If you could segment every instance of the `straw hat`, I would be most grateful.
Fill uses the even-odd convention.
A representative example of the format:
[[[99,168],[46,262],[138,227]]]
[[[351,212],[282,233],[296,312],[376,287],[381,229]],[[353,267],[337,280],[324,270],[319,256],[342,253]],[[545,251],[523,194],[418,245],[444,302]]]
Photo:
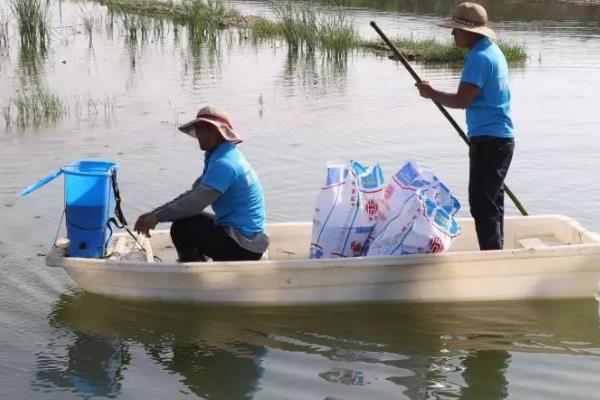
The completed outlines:
[[[482,35],[492,39],[496,39],[496,35],[493,30],[488,27],[488,18],[487,13],[484,7],[476,3],[465,2],[458,5],[455,10],[454,15],[452,19],[444,20],[437,23],[438,26],[447,28],[464,30]]]
[[[195,128],[196,124],[200,122],[206,122],[216,127],[226,141],[229,141],[237,144],[243,141],[239,135],[234,130],[227,112],[217,107],[211,106],[207,106],[200,109],[197,114],[196,118],[179,127],[179,130],[194,138],[197,138]]]

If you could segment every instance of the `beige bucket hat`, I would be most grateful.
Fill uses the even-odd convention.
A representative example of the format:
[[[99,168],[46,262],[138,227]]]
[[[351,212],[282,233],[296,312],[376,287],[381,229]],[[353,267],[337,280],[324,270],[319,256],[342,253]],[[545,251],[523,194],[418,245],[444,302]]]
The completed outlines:
[[[197,114],[196,118],[179,127],[178,129],[183,132],[196,139],[195,125],[201,122],[206,122],[216,127],[226,141],[232,142],[237,144],[243,141],[241,138],[233,129],[230,118],[227,112],[217,107],[211,106],[207,106],[200,109]]]
[[[496,35],[492,29],[488,27],[488,18],[487,13],[484,7],[476,3],[465,2],[458,5],[455,10],[453,18],[441,21],[437,23],[438,26],[453,29],[460,29],[471,32],[477,33],[492,39],[497,39]]]

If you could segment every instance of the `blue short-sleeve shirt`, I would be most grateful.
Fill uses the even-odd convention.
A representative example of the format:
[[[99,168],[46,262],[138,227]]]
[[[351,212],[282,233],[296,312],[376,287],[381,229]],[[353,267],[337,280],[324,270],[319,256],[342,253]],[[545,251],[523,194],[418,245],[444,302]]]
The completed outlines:
[[[212,151],[206,154],[204,174],[201,178],[201,183],[221,193],[220,197],[212,205],[215,215],[215,221],[218,226],[232,226],[249,238],[256,234],[264,231],[266,218],[265,213],[265,203],[262,188],[256,174],[241,152],[237,149],[236,145],[230,142],[224,142]]]
[[[478,86],[480,90],[466,110],[466,115],[469,137],[482,136],[491,136],[503,138],[510,138],[514,136],[511,114],[511,93],[509,85],[509,75],[507,62],[499,47],[487,37],[483,37],[477,43],[467,54],[461,81]]]

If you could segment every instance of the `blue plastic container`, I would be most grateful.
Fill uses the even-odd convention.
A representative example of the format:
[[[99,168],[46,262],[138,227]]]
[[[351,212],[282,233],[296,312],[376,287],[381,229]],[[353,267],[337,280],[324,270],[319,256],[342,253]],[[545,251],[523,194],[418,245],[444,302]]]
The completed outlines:
[[[108,220],[114,216],[115,204],[115,198],[111,178],[112,172],[119,168],[117,163],[102,161],[79,161],[62,168],[65,178],[64,182],[67,235],[70,242],[68,255],[72,257],[96,258],[104,256],[107,248],[111,246],[112,236],[111,231],[107,227]]]
[[[40,188],[63,174],[65,175],[64,187],[67,233],[70,243],[68,255],[74,257],[97,258],[105,255],[112,242],[112,234],[107,225],[109,219],[114,217],[116,201],[111,179],[112,174],[118,169],[118,164],[105,161],[78,161],[57,170],[22,191],[20,196],[26,196]]]

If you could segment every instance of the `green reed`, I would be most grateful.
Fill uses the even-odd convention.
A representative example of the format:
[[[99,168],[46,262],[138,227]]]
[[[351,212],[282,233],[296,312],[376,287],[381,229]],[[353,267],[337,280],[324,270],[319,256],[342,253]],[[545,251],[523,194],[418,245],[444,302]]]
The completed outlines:
[[[292,1],[285,1],[271,0],[270,3],[274,10],[275,14],[281,23],[285,38],[291,46],[305,46],[309,48],[316,47],[318,38],[317,29],[317,13],[315,7],[312,3],[308,3]]]
[[[527,56],[526,50],[524,44],[520,44],[512,41],[499,41],[498,44],[506,58],[510,62],[522,62],[526,60]]]
[[[353,20],[348,14],[346,9],[336,4],[332,9],[324,13],[321,12],[319,16],[318,31],[321,45],[324,49],[331,50],[338,53],[342,52],[346,52],[355,47],[359,39],[359,36]]]
[[[49,35],[49,2],[42,0],[9,0],[9,5],[16,20],[22,46],[30,48],[45,48]]]
[[[226,19],[229,11],[221,1],[211,0],[186,0],[183,4],[183,9],[185,16],[182,21],[187,27],[189,40],[191,45],[196,46],[208,41],[214,42],[218,30],[226,28]]]
[[[197,47],[206,42],[214,42],[218,31],[234,25],[239,17],[238,11],[225,5],[219,0],[187,0],[171,1],[149,0],[106,0],[104,4],[108,7],[109,13],[121,15],[129,40],[135,39],[141,32],[143,36],[148,29],[153,28],[153,32],[162,34],[163,27],[155,24],[150,27],[148,20],[140,19],[139,17],[151,18],[155,20],[168,20],[173,22],[175,26],[186,26],[190,44]]]
[[[45,89],[37,89],[27,93],[19,93],[14,97],[10,98],[8,102],[2,109],[2,115],[5,121],[6,127],[16,126],[23,127],[38,125],[46,125],[54,123],[60,119],[69,117],[77,121],[87,120],[94,121],[103,116],[105,121],[111,121],[115,116],[116,104],[114,98],[106,95],[102,98],[94,98],[90,94],[83,96],[75,96],[69,99],[62,99]]]
[[[263,17],[257,17],[250,22],[249,28],[252,34],[253,38],[258,39],[269,38],[281,36],[284,34],[284,27],[282,23],[270,20]]]
[[[58,96],[44,89],[38,89],[29,93],[19,93],[16,97],[9,99],[8,105],[4,107],[3,114],[7,127],[15,124],[21,127],[51,123],[55,122],[66,114],[66,108]]]
[[[270,25],[263,21],[255,21],[251,26],[252,32],[264,37],[268,34],[277,35],[282,33],[291,46],[304,47],[311,49],[320,48],[338,53],[347,52],[355,46],[359,37],[353,21],[348,15],[345,8],[338,5],[326,8],[315,3],[289,0],[283,1],[271,0],[270,2],[279,21]]]
[[[224,2],[217,0],[186,0],[172,1],[150,0],[95,0],[105,4],[111,12],[141,15],[156,18],[168,19],[181,24],[187,24],[196,23],[206,27],[223,28],[230,25],[230,18],[238,16],[238,12],[222,3]]]

